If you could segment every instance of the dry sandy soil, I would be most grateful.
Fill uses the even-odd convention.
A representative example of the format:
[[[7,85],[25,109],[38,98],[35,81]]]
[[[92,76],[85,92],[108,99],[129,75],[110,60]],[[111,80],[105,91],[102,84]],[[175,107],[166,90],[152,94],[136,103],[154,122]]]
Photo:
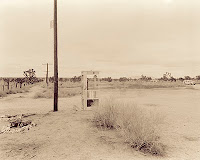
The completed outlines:
[[[53,106],[53,99],[34,99],[33,97],[35,92],[41,89],[39,86],[34,86],[29,93],[25,93],[13,95],[0,99],[0,116],[8,114],[11,115],[26,113],[35,113],[37,114],[26,118],[31,120],[38,125],[27,131],[16,133],[10,133],[0,134],[0,159],[5,160],[16,159],[44,159],[48,160],[55,159],[84,160],[119,160],[123,159],[130,160],[200,160],[200,87],[196,86],[192,89],[153,89],[149,90],[145,89],[135,90],[104,90],[99,93],[101,98],[112,96],[119,99],[120,98],[128,101],[133,100],[140,106],[157,112],[164,116],[165,120],[162,131],[162,142],[167,145],[167,153],[166,157],[156,157],[148,155],[145,155],[129,147],[127,144],[123,143],[123,139],[114,131],[103,131],[95,127],[91,121],[92,115],[92,111],[81,111],[80,109],[81,105],[80,96],[59,99],[59,112],[52,112]],[[6,120],[0,119],[0,128],[7,124]]]

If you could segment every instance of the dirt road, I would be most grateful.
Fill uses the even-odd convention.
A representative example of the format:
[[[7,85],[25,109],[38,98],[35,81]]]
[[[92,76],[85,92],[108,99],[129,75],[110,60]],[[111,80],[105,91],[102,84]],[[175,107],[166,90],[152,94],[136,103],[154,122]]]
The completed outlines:
[[[5,160],[20,159],[45,159],[49,160],[53,159],[86,160],[119,160],[123,159],[128,160],[156,160],[160,159],[167,160],[200,160],[200,137],[199,133],[200,129],[200,119],[199,110],[200,102],[199,98],[200,94],[197,90],[174,90],[168,89],[146,90],[129,90],[125,91],[121,90],[109,91],[101,91],[101,97],[107,97],[110,95],[115,95],[115,97],[129,100],[134,99],[139,105],[151,108],[167,115],[165,127],[163,128],[165,136],[163,138],[163,142],[169,146],[167,157],[160,157],[146,156],[141,153],[136,151],[123,143],[123,139],[114,131],[102,131],[93,126],[91,121],[92,111],[81,111],[80,108],[81,103],[80,96],[59,99],[59,112],[52,112],[53,106],[53,99],[33,99],[33,94],[41,88],[38,86],[34,86],[29,93],[18,94],[9,96],[0,100],[0,115],[10,114],[33,113],[37,114],[27,118],[35,122],[37,126],[32,128],[28,131],[10,134],[0,134],[0,159]],[[1,120],[0,123],[0,127],[6,123]]]
[[[91,121],[92,111],[80,111],[80,97],[64,98],[59,99],[59,112],[52,112],[53,106],[53,99],[33,99],[34,92],[39,90],[39,86],[34,86],[29,93],[23,94],[12,95],[0,100],[0,111],[1,115],[7,114],[12,115],[26,113],[35,113],[37,114],[27,118],[36,123],[36,127],[32,128],[28,131],[10,134],[0,134],[0,159],[4,160],[17,159],[56,159],[84,160],[101,159],[122,159],[126,156],[126,159],[131,159],[137,155],[138,159],[143,158],[143,155],[138,153],[127,146],[121,141],[113,131],[101,131],[94,127]],[[4,126],[6,122],[0,121]]]

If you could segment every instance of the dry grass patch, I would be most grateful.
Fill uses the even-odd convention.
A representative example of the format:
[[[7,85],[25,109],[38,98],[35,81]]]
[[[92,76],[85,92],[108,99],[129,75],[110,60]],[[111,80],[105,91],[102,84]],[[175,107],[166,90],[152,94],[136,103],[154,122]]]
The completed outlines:
[[[37,99],[38,98],[46,98],[44,94],[40,92],[38,92],[34,94],[33,98]]]
[[[100,105],[94,108],[94,121],[96,125],[96,126],[106,128],[112,129],[117,128],[117,117],[119,110],[118,104],[114,104],[112,103],[112,99],[108,99],[108,100]]]
[[[2,91],[0,91],[0,97],[6,97],[6,93]]]
[[[24,87],[26,88],[15,88],[8,90],[4,91],[0,91],[0,97],[5,97],[9,94],[13,94],[22,93],[29,92],[30,87],[29,89],[29,87]]]
[[[96,126],[106,129],[104,128],[111,129],[115,129],[121,134],[124,139],[124,141],[137,150],[138,150],[144,153],[149,153],[153,155],[163,156],[165,153],[165,146],[159,141],[160,139],[160,133],[161,131],[159,126],[163,121],[163,119],[157,114],[143,110],[137,106],[137,105],[132,102],[128,103],[119,102],[112,99],[108,99],[99,106],[94,109],[94,121],[96,125]]]
[[[81,93],[79,88],[59,88],[58,93],[59,98],[62,98],[75,96],[80,94]],[[37,92],[35,93],[34,98],[53,98],[54,92],[53,88],[46,88],[42,90],[43,91]]]
[[[118,82],[112,81],[114,82],[101,82],[100,84],[100,88],[109,89],[107,88],[114,89],[123,89],[121,88],[130,89],[147,89],[164,88],[174,88],[185,87],[185,85],[180,81],[173,82],[165,81],[152,82],[148,81],[147,82],[145,81],[132,81],[122,82],[116,81]]]

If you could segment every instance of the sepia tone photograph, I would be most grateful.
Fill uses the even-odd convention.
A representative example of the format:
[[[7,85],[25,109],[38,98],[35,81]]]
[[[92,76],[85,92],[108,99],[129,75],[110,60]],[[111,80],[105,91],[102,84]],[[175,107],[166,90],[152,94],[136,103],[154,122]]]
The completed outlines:
[[[200,0],[41,0],[0,0],[0,160],[133,160],[200,160]]]

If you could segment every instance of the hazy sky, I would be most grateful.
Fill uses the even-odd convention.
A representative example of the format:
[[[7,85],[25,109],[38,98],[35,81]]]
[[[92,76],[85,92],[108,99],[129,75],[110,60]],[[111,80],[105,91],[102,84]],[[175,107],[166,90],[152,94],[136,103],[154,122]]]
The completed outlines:
[[[137,76],[144,75],[156,77],[161,77],[164,72],[171,72],[173,76],[178,77],[188,75],[193,76],[200,75],[200,0],[58,0],[58,45],[59,67],[59,77],[69,77],[75,75],[79,75],[82,70],[99,70],[102,77],[107,76],[117,77],[124,76],[132,77]],[[50,27],[50,22],[53,18],[53,0],[0,0],[0,76],[23,76],[22,71],[32,68],[36,69],[37,76],[45,76],[45,66],[41,65],[47,62],[53,64],[53,31]],[[50,68],[50,75],[53,75],[53,65]]]

